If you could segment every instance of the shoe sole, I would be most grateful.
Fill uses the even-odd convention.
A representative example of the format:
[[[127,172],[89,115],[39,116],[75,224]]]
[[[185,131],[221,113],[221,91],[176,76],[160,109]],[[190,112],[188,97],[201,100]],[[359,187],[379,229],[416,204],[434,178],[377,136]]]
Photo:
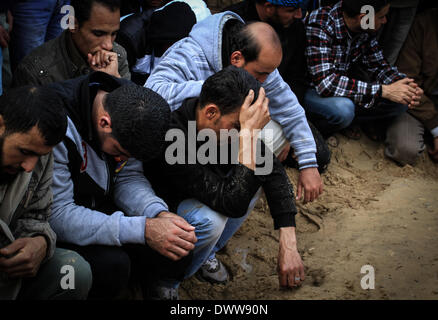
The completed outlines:
[[[200,272],[197,272],[195,275],[195,277],[199,280],[203,282],[208,282],[212,284],[224,284],[228,283],[229,279],[228,278],[224,281],[221,281],[210,278],[207,278],[203,276],[202,275]]]

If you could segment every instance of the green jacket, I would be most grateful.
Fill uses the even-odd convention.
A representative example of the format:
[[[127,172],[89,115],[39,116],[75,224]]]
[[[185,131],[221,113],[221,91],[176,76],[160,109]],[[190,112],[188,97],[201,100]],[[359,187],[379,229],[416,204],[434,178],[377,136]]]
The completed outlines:
[[[66,30],[58,37],[45,43],[31,52],[28,56],[25,57],[14,72],[13,86],[16,87],[27,85],[44,85],[55,82],[63,81],[85,75],[92,71],[87,62],[82,56],[76,47],[71,37],[69,30]],[[118,54],[119,73],[121,77],[130,80],[130,73],[125,49],[116,43],[113,43],[113,51]]]
[[[43,262],[52,257],[55,250],[56,242],[56,235],[50,226],[48,220],[50,213],[53,196],[51,189],[53,169],[53,156],[51,152],[49,155],[44,156],[39,159],[33,171],[30,173],[23,172],[18,174],[14,181],[8,184],[0,184],[0,247],[3,248],[19,238],[33,237],[41,235],[45,237],[47,242],[47,254]],[[20,280],[10,280],[4,273],[0,272],[0,300],[5,299],[15,299],[20,289],[21,284]]]

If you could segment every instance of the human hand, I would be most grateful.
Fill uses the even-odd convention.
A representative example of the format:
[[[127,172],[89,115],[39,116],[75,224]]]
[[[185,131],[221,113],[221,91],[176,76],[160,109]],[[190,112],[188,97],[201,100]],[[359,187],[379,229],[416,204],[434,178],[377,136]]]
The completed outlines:
[[[258,129],[262,129],[270,120],[269,107],[268,109],[269,100],[266,96],[264,88],[260,88],[259,94],[257,99],[253,104],[254,94],[253,90],[251,90],[245,99],[240,112],[239,119],[241,127],[241,130],[249,130],[250,134],[255,134],[254,130]]]
[[[96,71],[101,71],[116,77],[120,78],[120,75],[118,71],[118,58],[117,53],[111,51],[101,50],[93,55],[89,53],[87,57],[88,57],[88,61],[90,68]]]
[[[0,249],[0,271],[6,273],[9,277],[13,278],[34,277],[37,273],[43,260],[46,256],[47,252],[47,244],[46,239],[42,236],[39,236],[31,238],[20,238],[4,248]]]
[[[296,199],[298,202],[303,196],[304,203],[311,202],[318,198],[322,194],[323,190],[323,184],[317,168],[307,168],[302,170],[301,169],[299,176],[297,186],[297,195]]]
[[[182,218],[169,212],[162,212],[155,218],[146,219],[145,238],[148,245],[161,254],[175,261],[176,261],[189,254],[190,251],[194,249],[194,245],[197,241],[195,234],[195,228],[188,223]]]
[[[413,109],[419,106],[420,102],[421,99],[424,93],[423,89],[420,88],[415,82],[411,82],[409,85],[416,90],[415,94],[412,99],[409,105],[407,106],[411,109]]]
[[[9,32],[4,28],[1,25],[0,28],[0,47],[3,48],[7,48],[9,44],[10,38]]]
[[[280,228],[280,234],[279,251],[277,263],[277,270],[279,279],[279,283],[280,287],[286,287],[291,288],[299,286],[305,279],[304,266],[296,245],[295,227],[289,227],[287,228]]]
[[[411,102],[417,100],[415,99],[417,91],[413,84],[414,80],[409,78],[405,78],[388,85],[382,85],[382,98],[390,100],[394,102],[407,105],[411,104]]]

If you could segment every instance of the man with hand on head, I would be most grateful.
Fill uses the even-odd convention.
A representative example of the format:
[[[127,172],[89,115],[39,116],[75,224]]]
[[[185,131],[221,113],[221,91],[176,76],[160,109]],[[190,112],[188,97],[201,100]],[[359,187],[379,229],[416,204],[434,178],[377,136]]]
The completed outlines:
[[[279,230],[279,251],[277,265],[280,287],[296,287],[305,279],[304,268],[297,246],[295,230],[295,218],[296,210],[292,186],[282,165],[272,152],[259,139],[260,130],[267,124],[270,119],[268,106],[269,102],[260,83],[245,70],[234,66],[229,66],[210,77],[205,81],[199,98],[190,98],[184,101],[181,107],[172,113],[169,133],[177,137],[176,141],[170,141],[161,156],[151,165],[145,165],[145,173],[155,189],[180,216],[196,227],[195,231],[198,241],[195,245],[192,261],[185,274],[186,279],[196,273],[204,280],[214,283],[225,283],[229,280],[228,271],[215,254],[224,247],[252,211],[264,188],[275,230]],[[168,281],[168,287],[178,287],[179,281]]]
[[[323,185],[317,166],[325,167],[326,161],[316,158],[317,148],[303,109],[289,86],[284,82],[277,69],[282,60],[282,50],[280,41],[274,29],[266,23],[258,22],[246,25],[237,14],[229,11],[210,16],[195,25],[188,37],[177,42],[164,54],[161,61],[152,72],[145,85],[160,94],[169,104],[172,110],[177,110],[185,99],[199,96],[203,83],[208,77],[230,65],[244,69],[261,82],[269,99],[269,108],[272,120],[265,128],[273,129],[273,150],[280,161],[284,161],[291,146],[297,159],[300,174],[297,185],[297,198],[302,199],[306,202],[315,201],[323,191]]]

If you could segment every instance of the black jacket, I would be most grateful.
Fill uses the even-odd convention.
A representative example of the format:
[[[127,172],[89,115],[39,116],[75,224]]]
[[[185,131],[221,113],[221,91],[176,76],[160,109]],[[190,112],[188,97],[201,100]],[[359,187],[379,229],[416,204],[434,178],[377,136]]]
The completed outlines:
[[[295,20],[288,28],[270,23],[270,25],[275,29],[281,41],[283,52],[283,58],[278,70],[284,81],[289,85],[301,104],[303,104],[305,93],[308,87],[306,78],[307,66],[305,55],[305,51],[306,37],[304,23],[300,20]],[[245,0],[243,1],[225,8],[224,11],[232,11],[238,14],[245,22],[260,21],[256,8],[256,0]]]
[[[293,188],[281,163],[274,157],[274,164],[272,174],[265,176],[256,176],[253,171],[241,164],[224,165],[220,164],[211,164],[203,165],[197,162],[193,164],[187,164],[189,158],[188,149],[188,121],[196,121],[196,110],[199,99],[193,98],[185,101],[181,107],[172,113],[170,128],[180,129],[184,132],[186,140],[186,164],[178,164],[170,165],[166,162],[164,153],[158,160],[144,165],[144,172],[158,196],[164,199],[173,212],[180,202],[189,198],[195,198],[212,209],[226,216],[235,218],[244,216],[248,209],[249,203],[259,188],[263,186],[274,222],[275,229],[283,227],[295,226],[295,217],[296,211]],[[197,151],[202,144],[198,142],[196,149],[192,151],[195,160]],[[174,142],[167,142],[168,147]]]
[[[112,157],[103,154],[100,150],[100,143],[92,122],[92,108],[95,97],[99,89],[109,92],[113,91],[124,84],[131,83],[129,80],[119,79],[102,72],[95,72],[88,76],[84,76],[58,83],[53,83],[48,86],[56,90],[62,98],[68,116],[73,123],[75,128],[82,138],[106,164],[109,177],[109,185],[106,191],[98,185],[90,175],[86,171],[82,169],[83,165],[82,155],[79,153],[77,144],[81,142],[75,141],[66,136],[63,140],[68,151],[69,169],[74,186],[74,199],[76,204],[93,209],[108,213],[114,212],[112,197],[115,176],[116,162]]]

